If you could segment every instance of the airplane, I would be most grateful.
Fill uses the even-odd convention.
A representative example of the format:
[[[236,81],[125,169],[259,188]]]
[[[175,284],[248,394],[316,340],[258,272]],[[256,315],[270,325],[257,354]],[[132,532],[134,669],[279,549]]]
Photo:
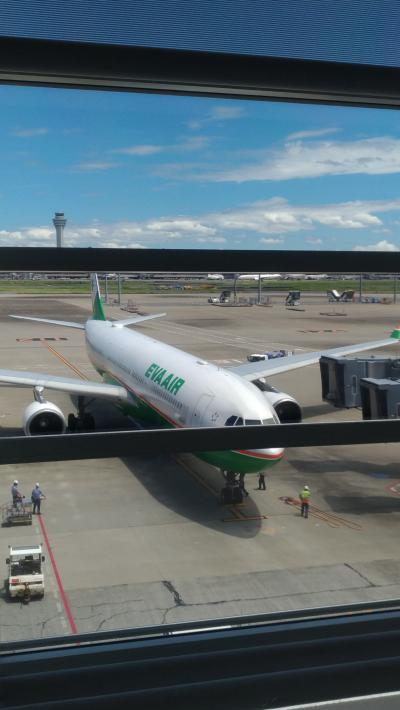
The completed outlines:
[[[259,281],[260,276],[262,281],[263,280],[279,280],[282,278],[281,274],[277,273],[264,273],[262,274],[243,274],[239,275],[238,279],[241,280],[250,280]]]
[[[91,274],[92,314],[85,324],[26,316],[10,316],[16,318],[83,330],[89,359],[103,380],[99,382],[29,372],[0,369],[0,385],[33,388],[34,401],[26,408],[23,417],[23,428],[26,435],[49,434],[61,434],[76,429],[93,429],[95,425],[93,416],[85,410],[89,402],[95,398],[111,400],[127,415],[145,425],[174,428],[270,425],[301,421],[301,407],[294,397],[274,388],[265,378],[277,374],[317,363],[322,355],[341,356],[392,345],[400,341],[400,329],[394,329],[389,338],[258,362],[248,362],[226,369],[126,327],[166,315],[162,313],[113,321],[105,319],[97,274]],[[273,445],[272,440],[264,448],[252,450],[237,449],[226,451],[197,452],[196,456],[222,470],[230,486],[236,484],[246,474],[259,474],[281,460],[285,451]],[[59,407],[45,399],[44,390],[57,390],[78,397],[78,416],[70,414],[67,421]]]

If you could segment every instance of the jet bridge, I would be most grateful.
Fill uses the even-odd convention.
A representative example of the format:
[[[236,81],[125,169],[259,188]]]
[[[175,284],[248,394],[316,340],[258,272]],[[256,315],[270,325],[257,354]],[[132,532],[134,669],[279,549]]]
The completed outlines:
[[[398,359],[368,357],[364,358],[342,358],[323,355],[320,359],[320,367],[322,391],[322,399],[337,407],[345,408],[362,407],[362,399],[360,381],[366,378],[372,378],[377,380],[386,379],[400,378],[400,360]]]
[[[370,378],[361,380],[360,385],[362,404],[363,420],[376,419],[385,419],[400,418],[400,379],[380,378]]]

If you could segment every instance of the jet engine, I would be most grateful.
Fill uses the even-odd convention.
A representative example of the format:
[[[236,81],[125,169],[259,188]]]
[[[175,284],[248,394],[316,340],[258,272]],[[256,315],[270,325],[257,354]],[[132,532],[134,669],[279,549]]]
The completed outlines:
[[[258,387],[262,392],[264,396],[275,411],[281,423],[294,423],[302,421],[302,412],[299,403],[290,395],[280,391],[268,384],[263,378],[254,381],[254,385]]]
[[[29,436],[51,434],[63,434],[66,430],[66,420],[61,410],[53,403],[46,401],[34,401],[25,409],[23,417],[23,428],[26,435]]]

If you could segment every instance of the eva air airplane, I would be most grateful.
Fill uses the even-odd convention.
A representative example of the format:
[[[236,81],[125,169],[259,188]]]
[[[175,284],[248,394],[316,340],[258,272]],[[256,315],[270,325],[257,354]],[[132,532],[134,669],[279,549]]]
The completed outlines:
[[[94,367],[102,378],[102,382],[90,381],[22,371],[0,370],[0,384],[33,388],[34,400],[24,412],[23,427],[27,435],[65,433],[67,422],[62,410],[44,398],[44,390],[58,390],[78,397],[78,417],[70,414],[68,418],[68,429],[94,428],[94,419],[84,410],[88,402],[94,398],[113,400],[123,412],[146,425],[175,428],[188,427],[214,427],[287,423],[301,420],[301,408],[293,397],[277,390],[267,383],[265,377],[317,363],[323,355],[341,356],[391,345],[400,340],[400,330],[396,330],[386,339],[302,354],[280,359],[249,363],[225,369],[126,327],[166,314],[137,316],[117,321],[106,320],[102,305],[97,275],[93,273],[91,281],[93,313],[85,324],[20,316],[13,317],[80,329],[84,330],[88,355]],[[283,457],[283,449],[274,447],[271,440],[271,445],[263,449],[204,452],[197,456],[232,475],[262,472]]]

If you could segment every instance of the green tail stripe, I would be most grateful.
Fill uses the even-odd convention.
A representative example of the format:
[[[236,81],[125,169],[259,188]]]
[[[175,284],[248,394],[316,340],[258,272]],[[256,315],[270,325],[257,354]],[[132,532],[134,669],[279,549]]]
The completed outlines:
[[[390,336],[392,338],[399,339],[400,341],[400,328],[397,328],[393,330]]]
[[[96,293],[93,303],[93,313],[92,318],[95,320],[100,320],[105,321],[106,319],[103,308],[102,302],[99,293]]]
[[[98,278],[96,273],[91,273],[91,282],[92,304],[92,319],[97,320],[105,321],[106,319],[104,312],[102,303]]]

